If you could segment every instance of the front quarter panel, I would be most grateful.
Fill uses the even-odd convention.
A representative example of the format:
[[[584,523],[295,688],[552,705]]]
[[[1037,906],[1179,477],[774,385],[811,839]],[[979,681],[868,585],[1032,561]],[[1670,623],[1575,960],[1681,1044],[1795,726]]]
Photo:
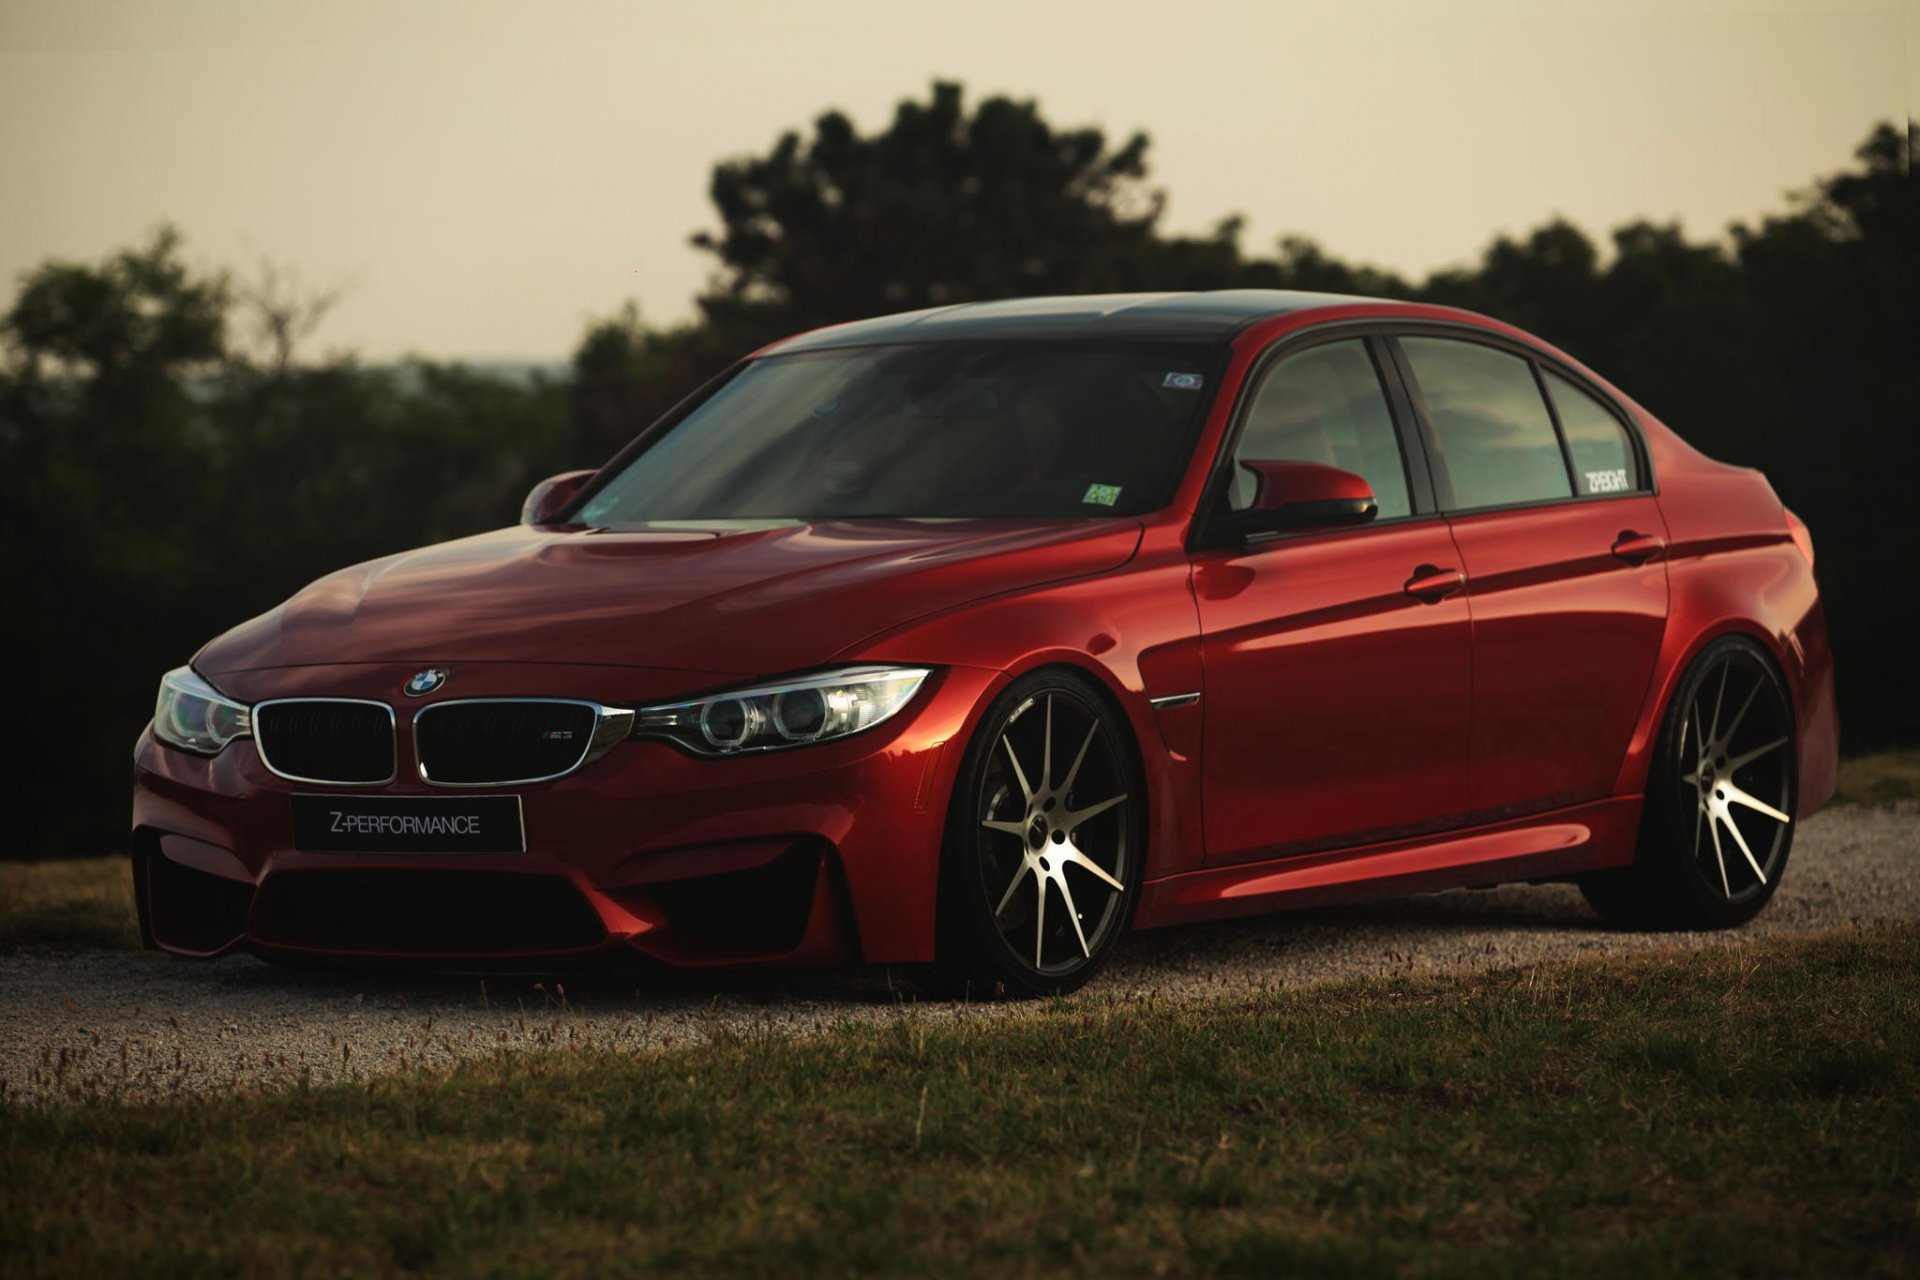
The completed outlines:
[[[1146,873],[1148,880],[1201,866],[1204,850],[1200,818],[1200,732],[1205,701],[1154,711],[1150,699],[1203,691],[1189,560],[1176,535],[1154,537],[1151,530],[1138,556],[1122,569],[1088,578],[1003,595],[913,622],[839,656],[843,659],[974,667],[1004,672],[1010,679],[1046,666],[1070,667],[1095,680],[1130,726],[1147,784],[1150,833]]]

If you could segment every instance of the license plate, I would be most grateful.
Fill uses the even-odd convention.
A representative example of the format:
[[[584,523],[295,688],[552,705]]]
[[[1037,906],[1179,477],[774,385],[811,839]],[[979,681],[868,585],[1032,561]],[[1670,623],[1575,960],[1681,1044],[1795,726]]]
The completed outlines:
[[[520,796],[424,797],[295,795],[291,797],[294,846],[298,851],[369,853],[523,853],[525,842]]]

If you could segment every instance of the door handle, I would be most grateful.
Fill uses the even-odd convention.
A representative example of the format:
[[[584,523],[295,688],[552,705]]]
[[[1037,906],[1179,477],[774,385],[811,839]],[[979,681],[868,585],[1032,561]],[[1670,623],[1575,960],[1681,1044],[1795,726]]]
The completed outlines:
[[[1437,603],[1461,590],[1465,584],[1465,576],[1457,569],[1442,569],[1427,563],[1417,567],[1404,585],[1405,593],[1427,603]]]
[[[1666,548],[1666,541],[1657,534],[1643,534],[1630,530],[1621,532],[1612,545],[1611,552],[1615,557],[1629,564],[1641,564],[1659,557]]]

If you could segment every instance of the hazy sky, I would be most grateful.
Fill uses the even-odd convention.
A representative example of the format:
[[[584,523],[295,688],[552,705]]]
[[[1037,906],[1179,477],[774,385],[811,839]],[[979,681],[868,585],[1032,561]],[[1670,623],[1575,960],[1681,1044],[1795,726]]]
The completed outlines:
[[[651,320],[683,318],[710,268],[686,237],[711,222],[705,190],[715,160],[759,150],[833,106],[872,130],[937,77],[1037,100],[1052,124],[1150,132],[1153,178],[1171,194],[1168,228],[1198,231],[1236,210],[1249,216],[1247,247],[1263,252],[1282,231],[1311,234],[1335,254],[1417,273],[1474,255],[1495,231],[1523,231],[1559,213],[1598,233],[1631,216],[1679,217],[1698,235],[1779,206],[1785,191],[1842,165],[1873,122],[1912,114],[1920,80],[1920,0],[1772,4],[1671,0],[1665,3],[1066,0],[533,3],[0,0],[0,281],[50,256],[96,257],[171,218],[204,264],[288,263],[312,283],[350,286],[314,344],[387,355],[564,358],[588,321],[633,297]]]

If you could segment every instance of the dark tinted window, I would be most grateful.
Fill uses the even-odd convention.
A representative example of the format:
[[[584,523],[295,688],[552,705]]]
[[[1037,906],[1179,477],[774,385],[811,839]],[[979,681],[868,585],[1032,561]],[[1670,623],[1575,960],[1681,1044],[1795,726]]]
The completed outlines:
[[[1231,505],[1242,510],[1253,501],[1254,476],[1238,463],[1243,460],[1305,461],[1333,466],[1362,475],[1370,482],[1379,505],[1378,519],[1406,516],[1411,510],[1406,473],[1386,395],[1363,339],[1322,344],[1283,360],[1268,373],[1255,393],[1236,451]]]
[[[1450,485],[1452,510],[1571,497],[1572,489],[1560,443],[1528,360],[1479,344],[1448,339],[1409,337],[1400,340],[1431,415],[1438,447],[1434,476],[1444,502]]]
[[[769,357],[750,364],[614,477],[579,513],[580,521],[599,528],[657,521],[890,517],[1084,518],[1138,514],[1166,504],[1177,481],[1213,385],[1214,350],[1189,346],[1098,348],[1075,344],[1028,342],[899,345]]]
[[[1638,461],[1624,426],[1612,412],[1593,396],[1554,372],[1544,372],[1573,461],[1575,478],[1583,495],[1631,491],[1644,487]]]

